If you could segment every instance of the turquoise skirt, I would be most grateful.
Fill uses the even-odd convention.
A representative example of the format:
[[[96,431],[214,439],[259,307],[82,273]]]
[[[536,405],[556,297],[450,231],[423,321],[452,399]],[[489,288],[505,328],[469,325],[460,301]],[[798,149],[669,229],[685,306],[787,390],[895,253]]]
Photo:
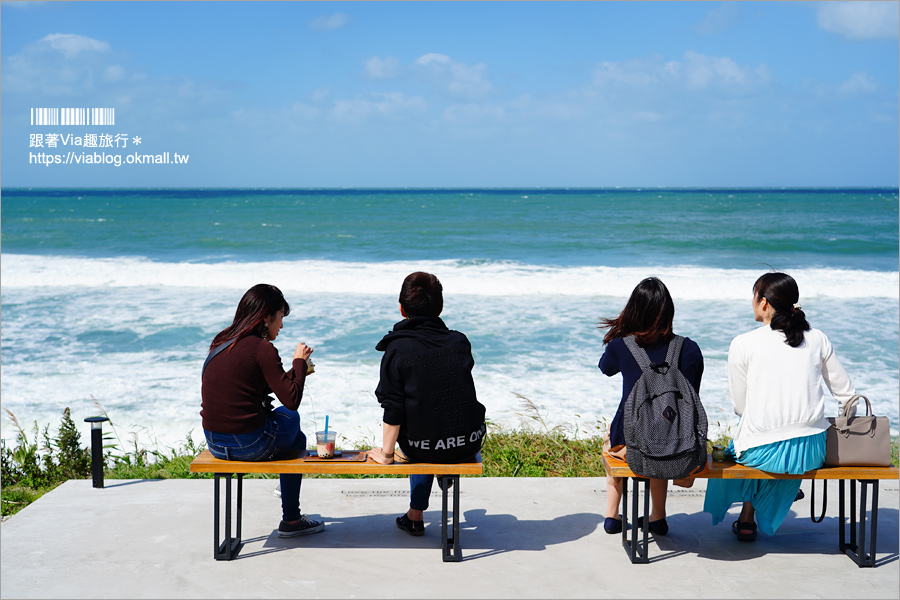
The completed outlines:
[[[707,485],[703,511],[712,515],[712,522],[714,526],[724,519],[727,512],[734,503],[749,501],[754,507],[759,531],[767,535],[773,535],[786,517],[800,487],[801,480],[733,480],[709,479]],[[824,464],[826,432],[791,439],[751,448],[743,452],[740,457],[735,457],[733,442],[727,448],[726,457],[746,466],[773,473],[796,474],[819,468]]]

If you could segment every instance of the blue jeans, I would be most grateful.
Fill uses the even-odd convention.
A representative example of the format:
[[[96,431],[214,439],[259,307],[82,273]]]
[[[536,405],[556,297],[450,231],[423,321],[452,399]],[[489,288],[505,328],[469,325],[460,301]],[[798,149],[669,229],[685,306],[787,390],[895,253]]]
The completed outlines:
[[[434,475],[410,475],[409,479],[410,481],[411,494],[410,509],[424,511],[428,509],[430,495],[433,483]]]
[[[204,430],[208,448],[214,457],[226,460],[249,461],[261,461],[276,460],[293,451],[306,449],[306,437],[300,429],[300,420],[298,412],[279,406],[271,412],[264,426],[250,433],[236,434],[224,434]],[[302,479],[302,474],[280,474],[282,508],[284,521],[297,521],[300,517],[299,498]]]

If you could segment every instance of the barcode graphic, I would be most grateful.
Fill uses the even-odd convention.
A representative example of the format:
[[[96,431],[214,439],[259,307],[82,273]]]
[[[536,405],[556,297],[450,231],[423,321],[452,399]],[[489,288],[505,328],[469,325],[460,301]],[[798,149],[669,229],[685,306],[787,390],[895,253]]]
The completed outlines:
[[[31,125],[57,126],[62,125],[115,125],[115,108],[31,108]]]

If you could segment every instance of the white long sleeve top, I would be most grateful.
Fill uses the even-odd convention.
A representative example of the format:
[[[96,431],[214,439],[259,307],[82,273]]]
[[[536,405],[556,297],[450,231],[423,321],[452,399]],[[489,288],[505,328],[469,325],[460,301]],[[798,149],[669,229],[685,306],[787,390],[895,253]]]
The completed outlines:
[[[784,333],[765,325],[754,330],[738,336],[731,343],[728,356],[728,374],[730,397],[735,411],[741,418],[733,439],[736,455],[750,448],[784,440],[817,434],[827,429],[829,424],[825,417],[825,401],[822,386],[823,381],[839,404],[840,411],[856,392],[825,333],[815,329],[804,332],[804,341],[796,348],[786,345]]]

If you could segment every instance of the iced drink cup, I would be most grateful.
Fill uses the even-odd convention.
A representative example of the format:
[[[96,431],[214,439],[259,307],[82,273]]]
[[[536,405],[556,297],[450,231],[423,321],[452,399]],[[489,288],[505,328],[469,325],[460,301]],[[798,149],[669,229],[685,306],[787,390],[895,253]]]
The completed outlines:
[[[721,445],[713,445],[712,450],[712,457],[714,461],[720,462],[725,460],[725,447]]]
[[[334,455],[336,432],[332,430],[320,431],[316,432],[317,442],[317,457],[325,459],[332,458]]]

